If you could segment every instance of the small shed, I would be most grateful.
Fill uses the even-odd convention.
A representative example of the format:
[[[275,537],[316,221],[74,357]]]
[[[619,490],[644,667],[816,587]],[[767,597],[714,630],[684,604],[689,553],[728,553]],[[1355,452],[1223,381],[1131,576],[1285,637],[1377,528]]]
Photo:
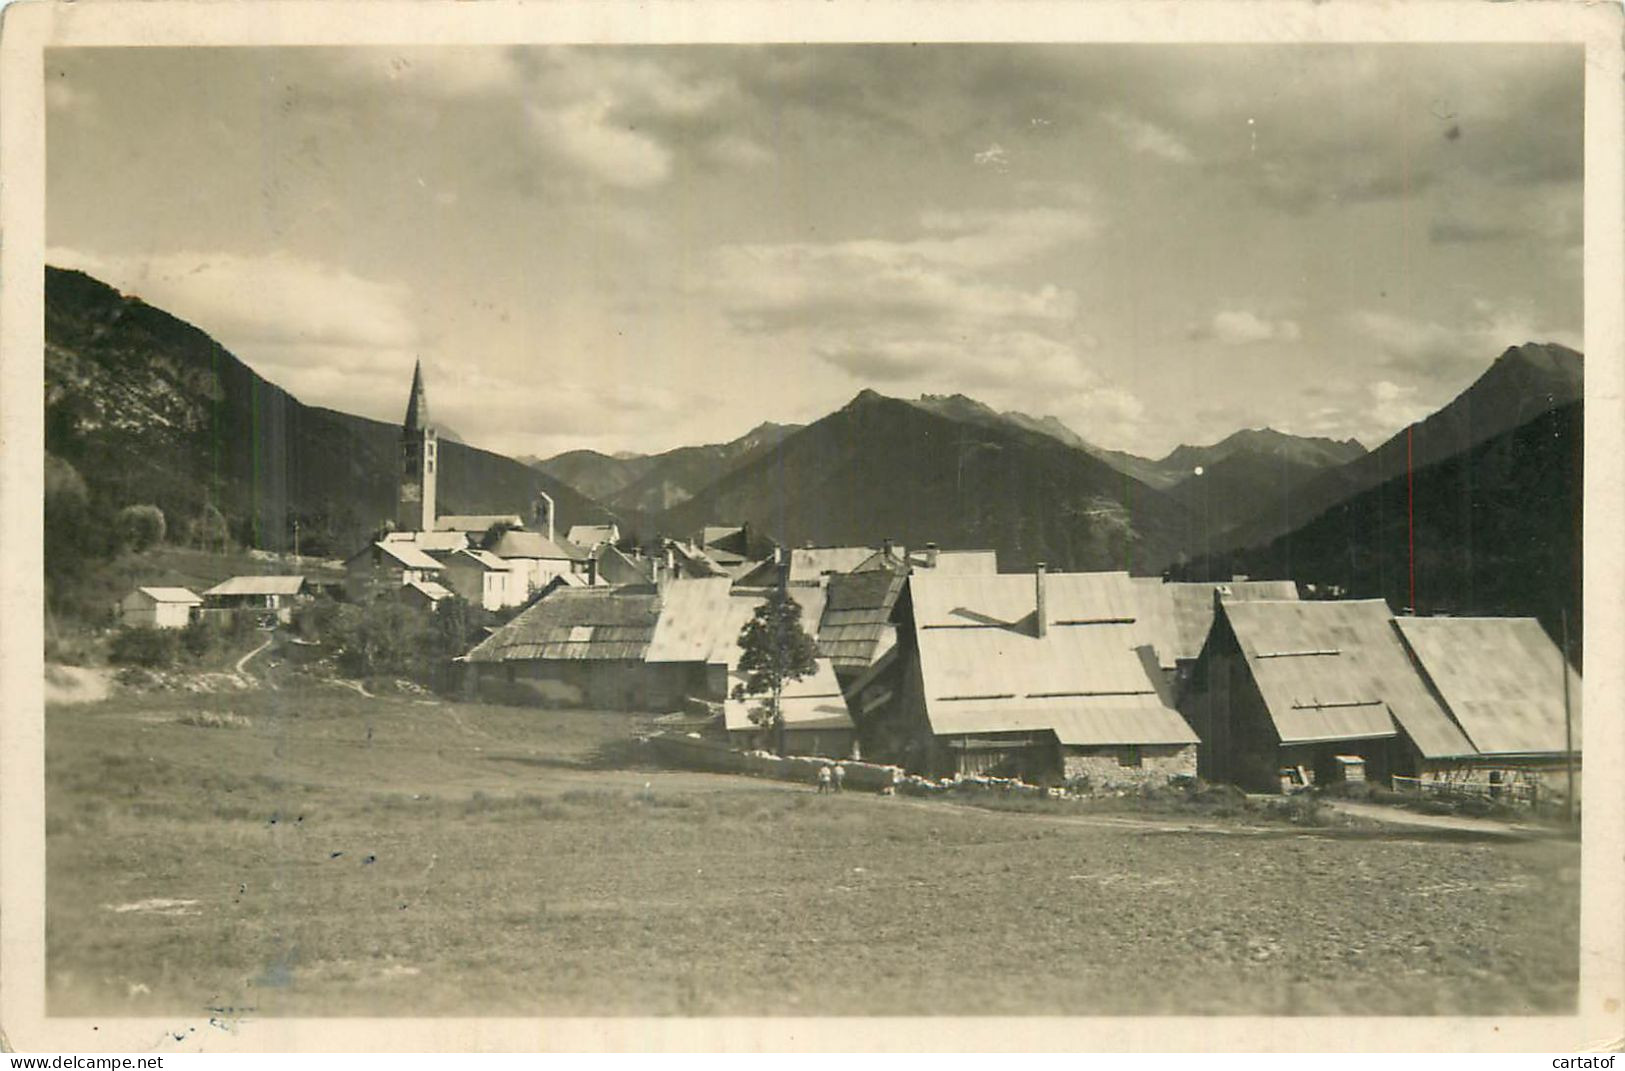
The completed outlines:
[[[184,587],[143,586],[135,589],[114,605],[115,622],[125,627],[182,628],[190,622],[194,608],[202,606],[203,598]]]
[[[409,580],[399,588],[399,598],[408,605],[430,610],[446,599],[453,597],[454,593],[449,589],[434,580]]]

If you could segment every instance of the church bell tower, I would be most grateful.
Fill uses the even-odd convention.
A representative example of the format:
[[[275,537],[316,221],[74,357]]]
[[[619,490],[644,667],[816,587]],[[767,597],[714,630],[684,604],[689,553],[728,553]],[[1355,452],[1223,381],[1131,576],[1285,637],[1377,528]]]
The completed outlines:
[[[411,391],[402,428],[400,447],[400,469],[396,521],[397,531],[433,531],[436,514],[436,493],[437,439],[435,430],[430,424],[425,390],[420,361],[415,364]]]

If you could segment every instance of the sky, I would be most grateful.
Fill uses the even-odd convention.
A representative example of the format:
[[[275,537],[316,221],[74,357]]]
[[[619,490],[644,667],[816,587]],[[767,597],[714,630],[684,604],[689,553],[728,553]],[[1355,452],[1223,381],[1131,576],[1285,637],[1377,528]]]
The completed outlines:
[[[423,361],[432,415],[464,440],[519,457],[579,449],[651,451],[734,438],[762,421],[810,422],[867,387],[892,396],[963,393],[999,408],[1057,417],[1094,444],[1152,456],[1251,426],[1376,443],[1453,398],[1510,345],[1551,340],[1582,349],[1582,51],[1567,45],[903,45],[80,49],[47,52],[47,255],[191,321],[300,401],[399,422],[416,358]]]

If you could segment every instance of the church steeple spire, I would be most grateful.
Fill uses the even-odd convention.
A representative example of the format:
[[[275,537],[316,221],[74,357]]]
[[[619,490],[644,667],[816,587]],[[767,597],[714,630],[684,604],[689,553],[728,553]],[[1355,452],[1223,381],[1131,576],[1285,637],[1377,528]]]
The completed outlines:
[[[427,402],[420,360],[415,361],[413,379],[403,427],[404,431],[417,431],[427,426],[429,418]]]
[[[415,363],[411,391],[401,433],[400,452],[400,478],[398,488],[396,521],[398,531],[433,531],[436,515],[436,473],[437,435],[429,420],[429,413],[421,366],[419,361]]]

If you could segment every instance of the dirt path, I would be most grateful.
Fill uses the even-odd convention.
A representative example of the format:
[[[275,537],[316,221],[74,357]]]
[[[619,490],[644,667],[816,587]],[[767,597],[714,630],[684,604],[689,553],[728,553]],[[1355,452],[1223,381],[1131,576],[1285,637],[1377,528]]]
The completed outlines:
[[[241,657],[235,664],[234,673],[241,678],[247,679],[246,665],[254,657],[271,646],[272,642],[272,637],[268,635],[261,645]]]
[[[1485,818],[1472,818],[1449,815],[1425,815],[1393,806],[1343,800],[1324,801],[1323,805],[1332,811],[1354,817],[1392,825],[1514,838],[1552,836],[1553,832],[1543,827]]]

